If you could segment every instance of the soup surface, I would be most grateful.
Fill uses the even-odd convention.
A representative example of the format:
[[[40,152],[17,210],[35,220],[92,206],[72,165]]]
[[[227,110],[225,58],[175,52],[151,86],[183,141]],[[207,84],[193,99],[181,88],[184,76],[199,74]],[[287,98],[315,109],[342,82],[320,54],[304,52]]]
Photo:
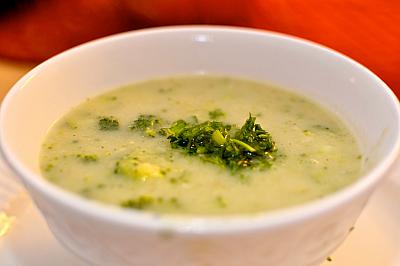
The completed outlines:
[[[361,156],[355,138],[339,119],[315,103],[291,92],[256,82],[226,77],[195,75],[146,81],[113,90],[85,101],[56,122],[50,130],[43,145],[40,161],[41,170],[48,180],[68,190],[87,198],[124,207],[169,214],[212,215],[254,213],[293,205],[319,198],[336,191],[350,184],[361,174]],[[135,121],[142,115],[151,115],[163,121],[160,127],[168,127],[175,121],[182,119],[196,123],[218,120],[225,124],[242,126],[249,117],[249,112],[256,120],[272,136],[276,149],[272,151],[266,167],[231,169],[204,159],[197,153],[189,155],[184,149],[173,148],[168,137],[156,131],[149,132],[132,129]],[[235,149],[244,149],[250,149],[237,141]]]

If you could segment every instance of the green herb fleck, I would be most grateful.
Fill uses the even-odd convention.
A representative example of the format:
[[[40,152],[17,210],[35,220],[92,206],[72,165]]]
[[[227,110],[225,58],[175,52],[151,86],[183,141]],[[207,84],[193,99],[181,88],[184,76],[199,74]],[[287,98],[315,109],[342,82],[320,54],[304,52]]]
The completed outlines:
[[[317,129],[322,130],[330,131],[332,129],[328,127],[323,125],[317,124],[312,126],[314,127],[313,128]]]
[[[171,87],[167,88],[160,88],[158,91],[161,93],[168,93],[172,92],[173,88]]]
[[[108,131],[117,130],[119,127],[119,120],[112,116],[109,117],[100,117],[98,123],[100,131],[101,130]]]
[[[96,185],[96,188],[102,189],[106,187],[106,185],[102,183],[100,183]]]
[[[326,259],[327,261],[332,262],[332,259],[329,255]]]
[[[217,196],[216,198],[216,202],[220,208],[226,208],[227,206],[227,205],[223,197],[221,196]]]
[[[47,164],[45,168],[44,167],[44,171],[48,172],[52,170],[54,167],[54,165],[52,164]]]
[[[189,181],[188,177],[187,177],[185,172],[183,172],[180,176],[174,177],[169,178],[169,182],[174,185],[178,184],[189,183]]]
[[[220,109],[218,108],[213,110],[208,113],[210,119],[215,120],[217,120],[225,116],[225,113]]]
[[[162,197],[158,197],[157,199],[157,203],[161,203],[160,204],[164,202],[164,198]]]
[[[98,161],[98,156],[94,154],[78,154],[75,156],[85,162],[93,162]]]
[[[181,207],[181,203],[179,202],[178,198],[174,197],[171,197],[169,201],[174,207],[179,208]]]
[[[81,189],[79,192],[79,194],[87,198],[89,198],[92,192],[93,191],[89,188],[88,187]]]
[[[78,127],[76,122],[75,121],[71,121],[69,120],[65,122],[66,126],[71,129],[77,129]]]
[[[141,210],[145,209],[153,205],[154,201],[155,201],[153,197],[146,195],[142,195],[137,198],[131,199],[126,200],[120,203],[120,206],[126,208],[131,208]]]
[[[129,127],[132,130],[138,130],[143,131],[146,135],[151,137],[155,137],[157,133],[161,126],[161,122],[162,120],[157,117],[153,115],[140,115],[139,118],[134,121]]]

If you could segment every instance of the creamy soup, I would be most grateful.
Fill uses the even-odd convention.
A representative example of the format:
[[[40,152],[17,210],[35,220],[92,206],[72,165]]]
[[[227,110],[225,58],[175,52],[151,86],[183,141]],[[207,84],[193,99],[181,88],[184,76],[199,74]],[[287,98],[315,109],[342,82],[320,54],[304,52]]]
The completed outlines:
[[[50,129],[43,145],[40,161],[42,172],[49,181],[86,198],[123,207],[166,214],[216,215],[254,213],[295,205],[323,197],[348,185],[356,180],[361,170],[361,155],[354,136],[337,117],[312,101],[286,90],[256,82],[227,77],[197,75],[151,80],[115,89],[87,100],[58,120]],[[208,157],[206,148],[201,147],[190,153],[190,148],[183,148],[176,137],[174,145],[171,130],[178,120],[184,120],[187,125],[203,125],[212,123],[232,128],[236,133],[228,133],[213,129],[209,142],[213,149],[224,148],[228,143],[234,152],[238,152],[247,158],[229,161],[218,158],[219,152],[214,150],[213,157]],[[250,115],[263,129],[258,137],[270,140],[273,145],[255,156],[258,143],[238,138],[241,127],[249,119]],[[141,129],[140,119],[147,119]]]

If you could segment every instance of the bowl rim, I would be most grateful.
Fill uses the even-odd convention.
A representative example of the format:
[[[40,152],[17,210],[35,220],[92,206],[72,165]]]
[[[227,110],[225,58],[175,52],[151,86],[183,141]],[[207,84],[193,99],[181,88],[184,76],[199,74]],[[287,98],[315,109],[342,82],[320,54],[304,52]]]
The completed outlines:
[[[13,96],[23,89],[29,80],[57,62],[73,55],[106,43],[122,41],[140,36],[174,33],[187,34],[228,32],[232,34],[250,35],[257,38],[273,38],[291,42],[328,53],[347,63],[352,65],[364,74],[371,77],[379,88],[384,90],[389,99],[388,103],[396,110],[397,121],[396,130],[400,133],[400,107],[398,99],[385,83],[366,67],[344,55],[332,49],[305,39],[285,34],[263,30],[230,26],[190,25],[161,27],[130,31],[105,37],[82,44],[65,51],[41,63],[21,78],[10,90],[4,99],[0,111],[0,144],[1,152],[7,164],[26,186],[30,186],[55,202],[82,214],[111,223],[129,227],[139,227],[144,230],[156,230],[161,231],[168,230],[175,233],[196,234],[219,234],[281,227],[289,224],[298,223],[315,217],[344,204],[371,188],[383,178],[385,173],[396,160],[400,150],[400,136],[397,137],[395,144],[389,153],[378,162],[376,166],[363,175],[356,181],[348,186],[321,199],[311,201],[290,207],[248,215],[244,214],[233,216],[178,216],[162,215],[140,211],[124,209],[88,200],[50,183],[39,175],[34,173],[17,160],[4,137],[4,130],[5,112],[12,102]]]

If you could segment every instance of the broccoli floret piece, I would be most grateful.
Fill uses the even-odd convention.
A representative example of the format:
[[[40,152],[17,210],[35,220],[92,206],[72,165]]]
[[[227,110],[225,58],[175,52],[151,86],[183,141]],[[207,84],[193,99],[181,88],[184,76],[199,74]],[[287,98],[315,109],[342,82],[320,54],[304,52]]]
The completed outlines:
[[[115,163],[114,173],[123,175],[131,178],[137,180],[145,180],[148,178],[156,177],[157,178],[163,177],[165,175],[165,171],[162,170],[160,166],[146,162],[142,162],[136,157],[126,156],[120,160]]]
[[[118,130],[119,128],[119,121],[115,117],[111,116],[107,117],[100,117],[98,121],[99,129],[102,130],[107,131]]]
[[[153,115],[141,115],[128,127],[132,130],[139,130],[143,132],[148,136],[153,137],[155,137],[161,126],[162,122],[162,120],[157,117]]]

